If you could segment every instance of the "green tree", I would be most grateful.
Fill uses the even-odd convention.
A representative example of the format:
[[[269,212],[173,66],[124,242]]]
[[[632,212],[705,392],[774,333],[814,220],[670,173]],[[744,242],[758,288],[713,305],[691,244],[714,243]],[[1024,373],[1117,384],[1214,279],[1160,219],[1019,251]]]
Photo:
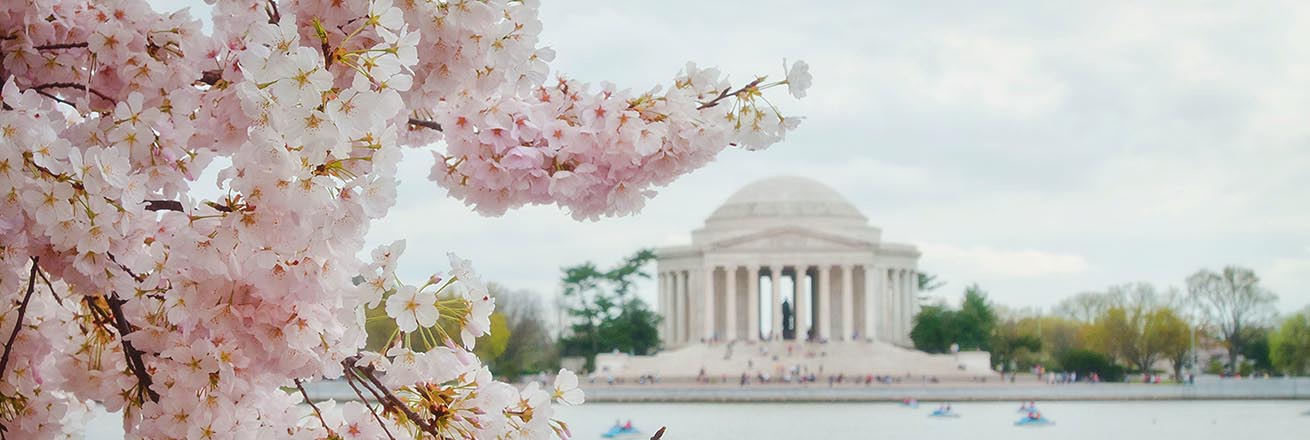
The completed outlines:
[[[927,292],[944,286],[946,282],[939,279],[936,275],[923,272],[917,272],[917,283],[920,292]]]
[[[976,284],[967,288],[959,310],[952,310],[942,305],[924,305],[914,320],[914,325],[911,331],[911,339],[919,350],[934,353],[945,353],[952,344],[958,344],[960,350],[989,350],[997,320],[995,313],[985,294]]]
[[[1281,323],[1277,329],[1270,337],[1270,355],[1273,363],[1279,371],[1291,375],[1303,375],[1310,374],[1310,307],[1287,317]]]
[[[1011,365],[1024,356],[1039,353],[1042,347],[1042,341],[1037,335],[1026,331],[1015,321],[1008,321],[995,328],[989,344],[991,349],[992,362],[1001,366],[1001,372],[1010,372]],[[1020,364],[1018,368],[1023,369],[1026,365]]]
[[[1243,351],[1247,327],[1258,325],[1271,313],[1273,303],[1277,300],[1277,296],[1260,286],[1259,279],[1251,269],[1229,266],[1219,272],[1203,269],[1187,278],[1188,291],[1192,299],[1199,307],[1209,324],[1217,330],[1217,336],[1226,343],[1229,358],[1228,367],[1230,372],[1235,372],[1238,367],[1237,358]]]
[[[603,271],[591,262],[563,268],[563,306],[571,321],[568,334],[561,339],[561,349],[564,354],[586,357],[588,368],[593,368],[596,354],[615,350],[635,354],[648,354],[658,347],[658,325],[661,319],[642,301],[633,295],[636,281],[641,278],[651,278],[644,268],[655,256],[652,250],[643,248],[613,268]]]
[[[1105,354],[1094,351],[1082,349],[1074,349],[1059,355],[1058,361],[1062,370],[1077,373],[1079,377],[1087,377],[1092,373],[1096,373],[1103,381],[1112,382],[1122,381],[1125,374],[1123,367],[1117,365],[1111,357]]]
[[[488,285],[497,301],[497,313],[502,313],[506,319],[509,331],[514,337],[509,339],[502,353],[488,364],[494,374],[504,377],[510,377],[550,370],[558,368],[558,351],[553,337],[547,327],[540,295],[530,291],[512,291],[496,284]]]
[[[1191,350],[1191,327],[1173,307],[1166,307],[1154,311],[1148,320],[1145,332],[1152,349],[1159,350],[1165,359],[1169,360],[1175,378],[1181,379],[1183,366],[1187,364]]]
[[[1251,371],[1264,373],[1273,372],[1274,368],[1271,358],[1270,335],[1270,329],[1263,327],[1247,327],[1244,331],[1243,339],[1244,343],[1242,351],[1242,355],[1250,366]],[[1251,373],[1244,373],[1245,376]]]
[[[964,299],[960,310],[958,314],[956,338],[961,350],[989,350],[991,341],[997,320],[996,314],[985,293],[978,285],[974,284],[966,288]]]
[[[948,309],[942,305],[924,305],[914,319],[914,325],[910,334],[911,339],[917,349],[923,351],[931,353],[945,353],[956,339],[957,332],[956,325],[956,318],[957,312]]]

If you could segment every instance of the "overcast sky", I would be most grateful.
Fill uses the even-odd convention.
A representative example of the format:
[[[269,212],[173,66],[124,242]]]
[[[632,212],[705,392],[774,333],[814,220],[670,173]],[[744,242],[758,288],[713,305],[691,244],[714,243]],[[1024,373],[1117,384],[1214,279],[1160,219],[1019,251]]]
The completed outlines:
[[[957,2],[633,1],[570,0],[543,2],[544,43],[557,49],[556,71],[584,81],[608,80],[640,91],[668,81],[687,60],[720,67],[740,83],[757,73],[780,74],[783,58],[808,60],[815,78],[809,99],[780,99],[784,113],[808,117],[787,141],[763,152],[728,151],[713,163],[664,188],[639,216],[580,223],[553,207],[526,208],[492,219],[477,216],[426,179],[431,154],[411,150],[402,166],[400,205],[374,226],[371,243],[408,239],[402,274],[415,281],[446,265],[447,250],[469,258],[486,278],[517,288],[555,294],[560,267],[591,260],[606,266],[641,247],[686,244],[693,229],[736,189],[753,180],[782,173],[807,176],[831,185],[862,211],[889,241],[916,244],[923,253],[920,268],[949,282],[936,293],[956,299],[965,285],[978,282],[997,302],[1015,307],[1049,306],[1074,293],[1137,280],[1177,287],[1195,270],[1233,264],[1253,268],[1280,297],[1279,310],[1290,311],[1310,304],[1310,34],[1310,6],[1295,2],[1153,2],[1148,7],[1131,2]],[[654,282],[644,285],[643,294],[653,300]]]

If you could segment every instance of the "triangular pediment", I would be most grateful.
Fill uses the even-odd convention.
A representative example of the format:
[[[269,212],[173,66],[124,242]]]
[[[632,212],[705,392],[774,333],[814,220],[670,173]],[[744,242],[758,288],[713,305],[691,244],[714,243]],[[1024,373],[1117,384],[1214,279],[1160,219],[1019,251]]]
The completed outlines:
[[[846,251],[873,250],[873,244],[869,242],[839,235],[797,226],[788,226],[764,230],[711,243],[707,247],[713,250],[785,251],[801,250]]]

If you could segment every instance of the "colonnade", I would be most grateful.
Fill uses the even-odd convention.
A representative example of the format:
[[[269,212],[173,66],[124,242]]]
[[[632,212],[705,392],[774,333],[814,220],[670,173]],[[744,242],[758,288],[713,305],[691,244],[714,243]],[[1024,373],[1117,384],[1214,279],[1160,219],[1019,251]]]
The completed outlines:
[[[723,264],[681,269],[662,270],[659,274],[658,311],[665,318],[659,329],[666,346],[677,346],[692,342],[714,341],[791,339],[825,341],[834,340],[879,340],[908,346],[913,316],[917,312],[918,276],[912,268],[867,264],[797,262],[781,264]],[[790,306],[789,322],[784,322],[784,303]],[[784,279],[790,281],[789,292],[782,288]],[[796,329],[790,334],[784,334],[784,328]],[[764,290],[762,280],[767,280],[768,288]]]

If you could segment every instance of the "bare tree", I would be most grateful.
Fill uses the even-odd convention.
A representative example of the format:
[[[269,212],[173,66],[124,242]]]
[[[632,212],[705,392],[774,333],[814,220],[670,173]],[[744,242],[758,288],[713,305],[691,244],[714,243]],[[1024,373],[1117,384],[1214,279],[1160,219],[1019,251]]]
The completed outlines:
[[[1271,316],[1272,304],[1277,301],[1277,295],[1259,286],[1259,279],[1252,270],[1234,266],[1228,266],[1218,273],[1204,268],[1187,278],[1188,291],[1206,323],[1217,331],[1220,338],[1226,342],[1229,358],[1229,368],[1233,371],[1237,371],[1237,357],[1246,343],[1243,331],[1248,327],[1259,323]]]
[[[1112,294],[1100,292],[1082,292],[1061,301],[1055,308],[1055,314],[1076,321],[1087,323],[1093,322],[1111,308],[1119,303]]]

